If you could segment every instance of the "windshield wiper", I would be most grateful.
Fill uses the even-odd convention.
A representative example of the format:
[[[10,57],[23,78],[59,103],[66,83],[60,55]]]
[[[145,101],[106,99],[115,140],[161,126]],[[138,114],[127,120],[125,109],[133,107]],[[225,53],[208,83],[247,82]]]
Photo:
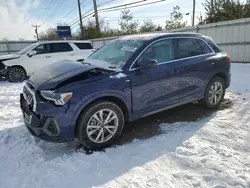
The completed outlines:
[[[110,69],[116,69],[118,67],[112,66],[107,67]]]
[[[86,64],[90,66],[91,66],[91,64],[87,62],[83,62],[81,63]]]

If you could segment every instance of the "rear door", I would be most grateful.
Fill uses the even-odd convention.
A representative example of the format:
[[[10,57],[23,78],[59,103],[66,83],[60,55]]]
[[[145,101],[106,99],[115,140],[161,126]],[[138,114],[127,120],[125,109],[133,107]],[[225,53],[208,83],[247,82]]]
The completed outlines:
[[[194,99],[195,100],[198,98],[202,97],[205,89],[207,80],[214,67],[213,57],[211,58],[214,54],[213,50],[209,47],[203,39],[197,38],[176,38],[175,41],[176,55],[176,59],[178,62],[180,70],[180,86],[182,89],[182,95],[185,99],[184,100],[190,101]]]
[[[60,42],[56,43],[50,43],[50,49],[51,53],[49,54],[48,54],[47,58],[50,59],[49,64],[51,64],[58,61],[65,60],[73,60],[72,58],[72,54],[74,53],[73,49],[68,42]]]
[[[133,112],[137,115],[144,115],[151,112],[156,111],[175,103],[178,101],[179,94],[179,79],[178,64],[173,63],[174,57],[174,44],[172,39],[164,39],[156,42],[146,49],[142,54],[137,60],[130,71],[128,76],[131,82],[132,90],[132,102]],[[144,70],[140,70],[140,64],[143,63],[143,59],[155,59],[158,63],[157,67],[151,68]]]

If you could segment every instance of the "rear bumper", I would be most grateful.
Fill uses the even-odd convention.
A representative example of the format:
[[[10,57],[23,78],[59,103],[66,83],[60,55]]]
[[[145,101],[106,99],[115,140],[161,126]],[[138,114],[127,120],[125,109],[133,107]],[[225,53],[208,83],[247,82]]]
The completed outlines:
[[[225,81],[225,85],[227,89],[230,85],[231,81],[231,74],[230,72],[227,76],[226,80]]]
[[[60,119],[56,116],[52,114],[50,115],[38,114],[32,111],[29,107],[24,99],[22,94],[20,94],[20,104],[23,115],[23,119],[26,126],[30,133],[34,136],[46,141],[52,142],[56,142],[58,143],[72,141],[74,140],[74,135],[70,133],[69,129],[67,127],[63,126],[60,127],[60,122],[65,120]]]

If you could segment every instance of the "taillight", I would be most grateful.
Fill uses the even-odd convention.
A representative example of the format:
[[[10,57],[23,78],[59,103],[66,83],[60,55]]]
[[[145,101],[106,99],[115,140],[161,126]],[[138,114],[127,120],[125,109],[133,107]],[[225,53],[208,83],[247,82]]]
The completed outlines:
[[[229,55],[226,57],[228,61],[228,63],[231,63],[231,57]]]

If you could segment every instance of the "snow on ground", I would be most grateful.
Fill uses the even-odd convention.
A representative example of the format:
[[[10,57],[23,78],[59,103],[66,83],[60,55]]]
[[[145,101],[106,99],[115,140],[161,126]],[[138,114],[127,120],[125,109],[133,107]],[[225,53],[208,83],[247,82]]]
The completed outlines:
[[[1,83],[0,90],[0,184],[1,188],[72,188],[104,187],[127,188],[145,188],[150,187],[165,188],[172,187],[176,188],[207,187],[225,188],[230,187],[250,187],[250,93],[245,91],[250,89],[250,65],[235,64],[232,66],[233,80],[230,89],[226,96],[227,101],[233,103],[231,107],[215,111],[209,116],[193,122],[162,123],[159,128],[162,134],[143,140],[135,140],[127,144],[107,149],[106,152],[97,152],[91,155],[86,155],[82,153],[75,153],[73,143],[61,144],[55,144],[42,141],[31,136],[24,126],[19,107],[19,94],[24,84],[17,84]]]

